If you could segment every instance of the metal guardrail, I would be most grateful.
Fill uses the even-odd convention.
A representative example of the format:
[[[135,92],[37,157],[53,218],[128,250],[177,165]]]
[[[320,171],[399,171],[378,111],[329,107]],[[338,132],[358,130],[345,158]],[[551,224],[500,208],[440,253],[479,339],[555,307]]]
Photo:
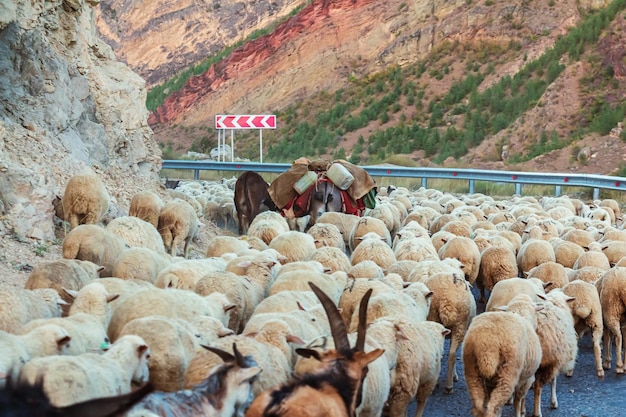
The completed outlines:
[[[593,188],[593,198],[598,200],[601,189],[626,191],[626,178],[620,177],[591,174],[559,173],[547,173],[466,169],[388,166],[362,166],[373,177],[398,177],[421,178],[422,186],[426,187],[429,178],[440,179],[469,180],[469,194],[475,193],[475,181],[483,181],[515,184],[515,194],[521,194],[523,184],[551,185],[555,186],[555,196],[561,195],[561,186],[576,186]],[[163,160],[162,169],[181,169],[194,171],[194,179],[199,179],[199,171],[206,170],[229,171],[249,171],[279,173],[286,171],[291,165],[282,163],[232,162],[198,161],[180,160]]]

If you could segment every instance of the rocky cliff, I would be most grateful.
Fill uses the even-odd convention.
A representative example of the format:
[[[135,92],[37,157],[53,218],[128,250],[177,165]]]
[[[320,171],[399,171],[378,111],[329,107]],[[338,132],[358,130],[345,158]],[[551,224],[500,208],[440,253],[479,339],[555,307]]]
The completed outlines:
[[[0,236],[9,235],[21,238],[35,238],[44,241],[54,239],[53,212],[51,202],[56,194],[62,194],[69,176],[93,171],[101,176],[111,196],[113,211],[128,204],[131,195],[138,190],[157,187],[162,153],[152,138],[152,132],[147,123],[148,112],[145,108],[145,81],[117,60],[110,47],[95,35],[95,8],[99,0],[58,0],[39,2],[20,0],[0,0]]]

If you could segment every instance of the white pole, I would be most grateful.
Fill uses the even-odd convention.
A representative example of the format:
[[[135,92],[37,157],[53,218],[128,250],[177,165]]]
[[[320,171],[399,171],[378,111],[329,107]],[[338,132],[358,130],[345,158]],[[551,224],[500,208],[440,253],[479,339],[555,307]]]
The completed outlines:
[[[263,161],[263,150],[262,133],[263,129],[259,129],[260,135],[260,163],[264,162]]]
[[[218,163],[219,161],[219,155],[220,141],[221,133],[221,129],[218,129],[217,132],[218,133],[217,140],[218,159]]]
[[[234,162],[234,129],[231,129],[231,162]]]

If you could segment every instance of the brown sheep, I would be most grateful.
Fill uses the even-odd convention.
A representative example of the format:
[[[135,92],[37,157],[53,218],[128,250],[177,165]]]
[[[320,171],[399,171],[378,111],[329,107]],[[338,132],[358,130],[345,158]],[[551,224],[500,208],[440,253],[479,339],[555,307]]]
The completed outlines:
[[[85,175],[77,175],[69,179],[62,201],[62,210],[58,210],[70,224],[70,231],[81,224],[94,224],[99,222],[103,219],[109,208],[109,195],[102,181],[97,176],[90,174]]]
[[[164,206],[159,216],[158,226],[158,230],[163,240],[166,250],[169,250],[171,256],[176,256],[178,246],[184,241],[183,255],[187,258],[190,247],[190,243],[197,232],[198,226],[198,218],[195,210],[190,204],[183,200],[179,199],[175,199]]]
[[[132,199],[129,210],[129,215],[132,216],[137,217],[151,224],[156,228],[158,227],[158,223],[160,212],[164,205],[164,203],[158,195],[150,191],[144,191],[135,194]]]

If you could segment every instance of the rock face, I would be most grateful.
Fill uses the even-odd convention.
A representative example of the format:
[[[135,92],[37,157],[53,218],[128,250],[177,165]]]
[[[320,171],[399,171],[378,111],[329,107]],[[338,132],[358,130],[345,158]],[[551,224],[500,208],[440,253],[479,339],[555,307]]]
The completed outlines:
[[[118,58],[125,62],[146,80],[148,86],[158,84],[210,56],[221,52],[226,48],[245,38],[256,30],[263,30],[270,24],[288,15],[297,7],[306,4],[306,0],[241,1],[233,0],[184,0],[180,1],[162,0],[102,0],[97,11],[97,27],[101,38],[113,47]]]
[[[205,72],[191,78],[183,88],[166,99],[165,103],[150,115],[149,123],[159,134],[173,124],[211,126],[212,115],[224,113],[239,114],[272,112],[321,91],[333,91],[343,87],[350,82],[392,66],[416,62],[445,41],[480,42],[487,40],[507,44],[512,40],[524,43],[529,39],[543,37],[546,33],[558,35],[581,20],[580,10],[606,6],[609,0],[591,1],[560,0],[557,6],[542,2],[527,3],[493,2],[489,4],[459,0],[408,2],[397,0],[317,0],[310,3],[295,16],[282,23],[269,34],[247,43]],[[546,37],[546,42],[537,43],[537,50],[529,52],[529,59],[537,56],[552,45],[554,37]]]
[[[98,5],[98,0],[58,0],[39,2],[20,0],[0,0],[0,237],[10,233],[16,236],[45,240],[54,239],[52,200],[56,194],[62,194],[68,179],[75,174],[93,172],[101,176],[111,196],[113,210],[119,210],[137,190],[157,187],[161,158],[160,150],[152,138],[152,132],[147,123],[148,112],[145,108],[145,82],[125,65],[117,61],[110,47],[96,36],[94,7]]]

